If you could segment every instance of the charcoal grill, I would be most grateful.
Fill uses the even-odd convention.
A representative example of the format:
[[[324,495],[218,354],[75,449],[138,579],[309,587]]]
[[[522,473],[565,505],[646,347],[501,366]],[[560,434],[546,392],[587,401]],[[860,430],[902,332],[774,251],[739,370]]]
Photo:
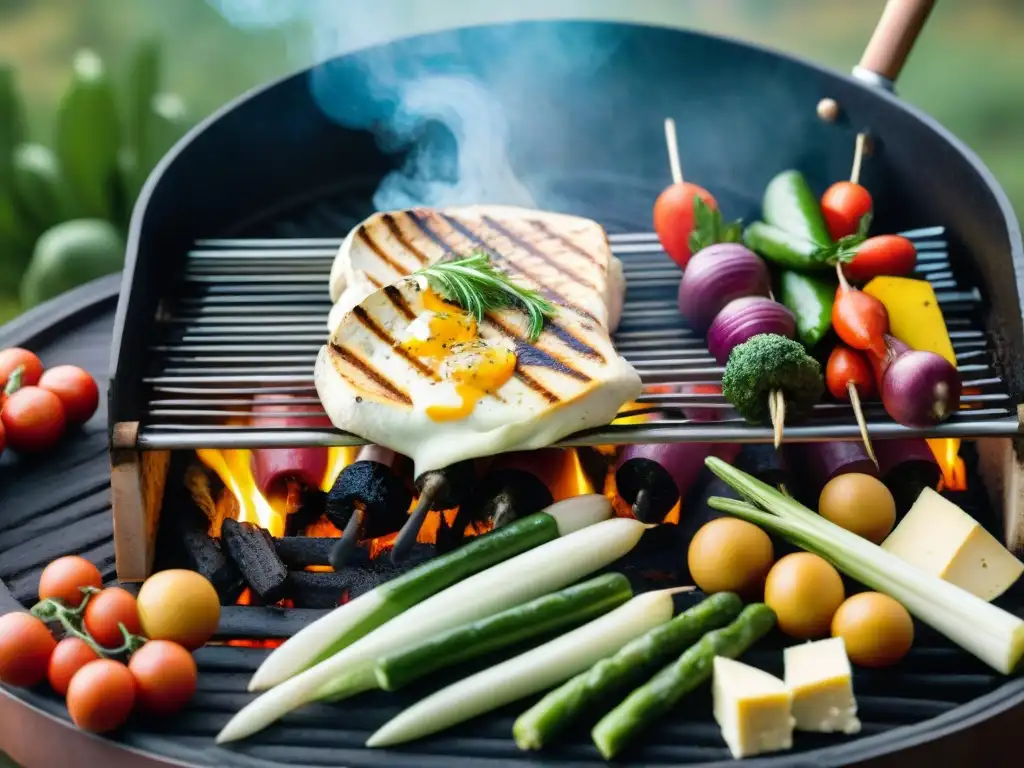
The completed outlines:
[[[422,148],[452,143],[449,129],[427,119],[400,149],[377,141],[394,119],[394,104],[365,73],[387,71],[400,84],[429,74],[469,76],[484,86],[506,117],[511,164],[539,206],[589,216],[603,224],[626,267],[630,289],[617,343],[650,383],[713,383],[721,375],[704,346],[676,317],[673,291],[679,275],[648,230],[652,200],[669,181],[661,130],[665,116],[676,117],[687,176],[710,188],[727,215],[754,219],[765,182],[781,168],[799,166],[819,190],[847,172],[856,133],[868,130],[875,150],[862,175],[876,199],[878,231],[909,231],[921,245],[917,274],[930,280],[940,297],[964,376],[973,388],[964,411],[927,435],[980,438],[966,449],[970,489],[959,502],[997,530],[986,486],[1014,521],[1024,485],[1015,451],[1024,382],[1024,258],[1019,227],[1001,190],[973,155],[939,126],[886,91],[907,50],[866,56],[861,80],[843,77],[778,54],[710,36],[641,26],[589,22],[521,23],[444,32],[405,40],[335,60],[247,95],[193,131],[163,162],[147,183],[133,218],[121,295],[113,325],[109,416],[110,484],[117,540],[105,529],[105,456],[92,454],[88,491],[71,482],[41,508],[9,513],[7,493],[27,494],[21,481],[0,487],[0,550],[17,565],[0,574],[14,599],[28,603],[46,558],[75,547],[103,564],[106,577],[130,581],[143,579],[152,568],[161,509],[174,453],[199,448],[354,444],[357,438],[332,430],[241,427],[253,394],[305,397],[311,413],[319,412],[310,377],[315,352],[326,336],[326,277],[341,236],[373,210],[372,195],[389,173],[422,161]],[[508,736],[513,712],[504,711],[399,751],[373,752],[360,748],[367,735],[413,697],[365,696],[337,706],[313,706],[233,749],[214,748],[211,737],[246,700],[243,685],[267,652],[256,648],[210,647],[199,651],[202,689],[193,707],[176,719],[137,723],[118,737],[135,761],[251,766],[277,764],[371,766],[528,765],[542,761],[517,754]],[[856,684],[866,730],[860,739],[802,738],[799,750],[754,765],[902,764],[929,759],[1000,763],[999,735],[1021,725],[1022,682],[999,678],[940,638],[924,633],[904,665],[883,675],[859,671]],[[666,416],[655,425],[618,425],[571,437],[565,445],[686,440],[767,441],[770,432],[729,419],[708,425],[681,418],[685,405],[726,407],[720,397],[646,392],[639,406]],[[717,764],[728,756],[699,696],[628,756],[638,765]],[[320,612],[237,606],[225,610],[220,639],[287,637]],[[858,432],[847,407],[820,406],[810,421],[786,427],[789,440],[857,439]],[[599,764],[583,732],[542,756],[559,765]],[[871,406],[867,419],[876,440],[912,434]],[[58,702],[36,692],[21,697],[53,718],[64,715]],[[66,544],[34,543],[34,536],[57,529],[72,522]],[[576,43],[587,45],[587,60],[564,53]],[[768,652],[753,660],[770,668],[779,655]],[[1020,591],[1006,597],[1011,609],[1024,605]],[[981,747],[958,737],[972,726]],[[919,12],[931,3],[901,2]]]

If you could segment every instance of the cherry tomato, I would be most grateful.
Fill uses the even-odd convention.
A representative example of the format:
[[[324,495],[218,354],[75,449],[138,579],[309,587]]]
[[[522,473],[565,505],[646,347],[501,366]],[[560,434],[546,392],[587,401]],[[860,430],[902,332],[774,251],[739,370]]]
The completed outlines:
[[[74,425],[80,425],[88,421],[97,410],[99,402],[99,390],[97,384],[90,374],[77,366],[63,365],[45,371],[39,381],[38,386],[54,393],[59,397],[64,407],[67,423]]]
[[[0,617],[0,683],[18,687],[30,687],[36,685],[46,678],[49,661],[56,646],[56,642],[45,624],[39,619],[27,613],[13,612]]]
[[[50,658],[47,675],[51,686],[55,692],[61,695],[66,695],[71,680],[79,670],[87,664],[100,658],[98,654],[82,639],[75,637],[67,637],[58,643]]]
[[[119,628],[120,623],[132,634],[141,634],[141,626],[135,597],[122,588],[111,587],[92,597],[84,611],[84,626],[91,636],[103,648],[119,648],[124,642],[124,637]]]
[[[5,388],[12,373],[19,368],[22,368],[21,379],[21,386],[33,386],[37,384],[43,372],[43,366],[39,358],[33,353],[27,350],[19,348],[10,348],[0,351],[0,390]]]
[[[861,185],[848,181],[840,181],[829,187],[821,197],[821,207],[829,232],[834,240],[857,233],[860,227],[863,217],[871,212],[873,205],[870,193]]]
[[[858,394],[863,398],[871,397],[875,390],[875,385],[870,364],[865,354],[854,350],[842,344],[838,344],[831,353],[826,366],[826,384],[831,394],[838,400],[849,400],[848,384],[852,382]]]
[[[83,730],[99,733],[104,733],[117,729],[126,722],[135,704],[136,688],[134,678],[125,665],[111,659],[98,659],[83,666],[72,678],[68,687],[66,701],[71,718],[75,725]]]
[[[843,265],[844,274],[850,279],[859,282],[865,282],[877,276],[906,276],[913,272],[917,258],[917,252],[913,242],[904,237],[896,235],[881,235],[867,239],[857,247],[854,258]]]
[[[66,425],[63,405],[56,394],[34,386],[20,389],[8,397],[0,416],[0,420],[5,428],[8,444],[17,451],[25,453],[37,453],[44,452],[54,447],[62,437]]]
[[[61,600],[70,607],[79,607],[84,595],[80,588],[87,587],[102,588],[102,577],[98,568],[86,559],[79,556],[64,556],[50,563],[43,571],[40,578],[39,600],[54,599]]]
[[[711,193],[696,185],[684,182],[667,187],[656,200],[653,213],[654,228],[666,252],[681,268],[685,268],[691,256],[689,240],[695,224],[694,198],[698,196],[713,210],[718,210],[717,203]]]
[[[129,669],[136,680],[137,698],[140,708],[150,714],[165,716],[174,714],[184,708],[194,695],[197,684],[197,666],[191,654],[184,647],[169,641],[155,640],[148,642],[133,655],[129,663]]]

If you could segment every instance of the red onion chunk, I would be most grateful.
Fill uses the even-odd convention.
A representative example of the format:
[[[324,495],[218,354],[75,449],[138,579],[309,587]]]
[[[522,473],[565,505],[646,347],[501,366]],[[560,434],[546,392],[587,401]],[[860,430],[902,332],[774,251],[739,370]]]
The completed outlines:
[[[714,319],[708,331],[707,340],[708,348],[714,358],[721,365],[725,365],[732,350],[752,337],[763,334],[775,334],[792,339],[795,335],[796,327],[795,318],[791,311],[781,304],[770,299],[758,296],[735,299],[725,306]]]
[[[328,470],[328,448],[306,448],[257,449],[252,452],[252,469],[258,488],[266,496],[273,490],[280,490],[280,485],[289,479],[297,480],[307,487],[318,488]],[[316,427],[330,427],[331,423],[326,415],[309,415],[323,410],[318,404],[281,403],[294,398],[285,395],[259,395],[254,400],[253,410],[255,414],[251,421],[252,426],[309,428]],[[288,414],[304,414],[294,416]]]
[[[705,248],[692,257],[685,270],[679,287],[678,304],[680,311],[692,329],[703,335],[720,310],[734,299],[751,296],[769,296],[771,287],[771,278],[767,267],[762,259],[744,246],[734,243],[718,243]]]
[[[960,407],[961,381],[958,370],[942,356],[931,352],[914,350],[899,352],[890,359],[882,377],[881,396],[887,413],[899,424],[914,428],[927,428],[943,422]]]
[[[909,467],[934,468],[936,482],[940,474],[940,470],[932,450],[924,438],[907,438],[891,440],[878,440],[874,444],[875,453],[879,463],[879,475],[885,481],[891,474],[900,472]]]

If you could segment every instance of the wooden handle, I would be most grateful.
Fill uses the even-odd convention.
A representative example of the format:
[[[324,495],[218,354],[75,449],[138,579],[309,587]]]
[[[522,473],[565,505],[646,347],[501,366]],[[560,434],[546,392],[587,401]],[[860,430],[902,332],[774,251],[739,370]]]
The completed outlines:
[[[871,71],[893,83],[898,77],[913,46],[935,4],[935,0],[888,0],[879,21],[860,61],[859,69]]]

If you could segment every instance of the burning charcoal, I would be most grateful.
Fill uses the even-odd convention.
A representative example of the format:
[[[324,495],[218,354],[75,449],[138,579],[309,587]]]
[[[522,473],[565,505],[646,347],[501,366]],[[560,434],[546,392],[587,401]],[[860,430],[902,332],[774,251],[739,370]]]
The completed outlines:
[[[593,447],[585,446],[576,449],[583,472],[597,493],[602,493],[606,483],[608,473],[613,469],[615,454],[605,455]]]
[[[336,539],[323,537],[287,536],[282,538],[274,539],[274,545],[278,555],[288,568],[295,569],[301,569],[311,566],[324,566],[329,564],[329,553]]]
[[[389,463],[384,457],[362,458],[369,455],[367,451],[378,447],[369,445],[360,452],[360,459],[342,470],[327,497],[325,510],[328,519],[340,530],[344,531],[357,506],[365,511],[362,538],[374,538],[396,532],[400,529],[407,516],[412,498],[411,491],[401,474],[395,471],[399,457],[389,451],[395,458]]]
[[[327,493],[317,488],[303,488],[299,493],[297,510],[289,510],[286,519],[286,536],[300,536],[306,528],[315,523],[323,516],[326,509]]]
[[[214,586],[222,604],[235,604],[245,585],[236,563],[225,554],[220,543],[208,534],[209,520],[198,508],[185,506],[175,514],[166,516],[168,525],[181,549],[186,564],[205,578]]]
[[[288,590],[296,608],[335,608],[347,598],[356,596],[351,594],[349,575],[329,572],[310,572],[301,570],[288,572]]]
[[[224,521],[222,532],[222,540],[228,552],[239,568],[243,577],[255,596],[263,603],[268,604],[276,603],[287,596],[287,583],[288,571],[275,549],[273,541],[268,532],[255,524],[228,519]]]

